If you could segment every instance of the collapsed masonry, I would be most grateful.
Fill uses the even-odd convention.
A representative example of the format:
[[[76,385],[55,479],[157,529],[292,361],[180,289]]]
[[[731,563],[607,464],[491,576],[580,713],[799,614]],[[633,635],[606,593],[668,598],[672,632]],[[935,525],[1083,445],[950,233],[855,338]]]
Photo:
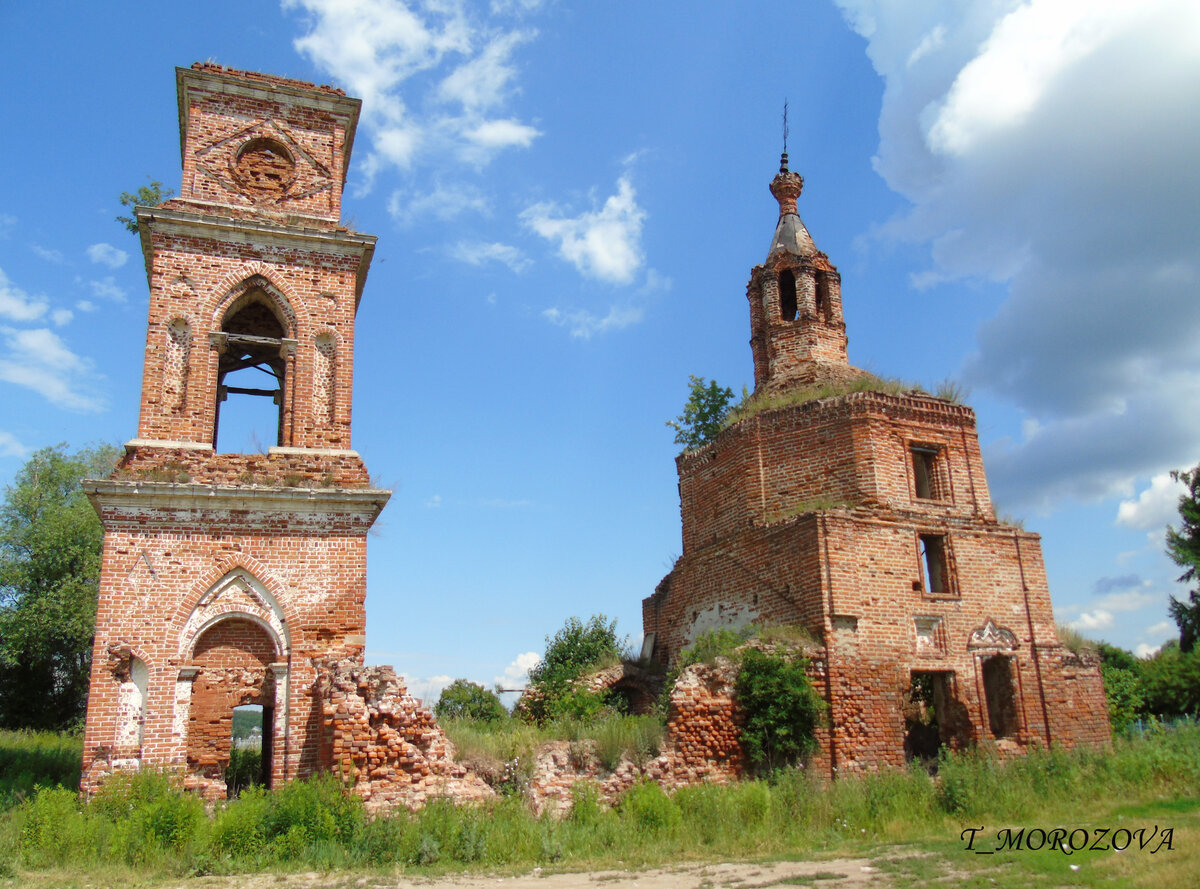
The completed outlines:
[[[762,624],[801,625],[822,643],[811,655],[818,687],[828,704],[831,722],[814,765],[828,772],[872,769],[936,755],[938,749],[994,742],[1002,753],[1039,745],[1104,744],[1111,736],[1098,662],[1066,651],[1057,636],[1038,536],[997,520],[989,495],[972,409],[917,391],[888,394],[876,379],[849,364],[839,274],[796,214],[803,178],[788,170],[786,153],[771,187],[780,215],[764,264],[753,268],[748,287],[755,389],[750,409],[708,444],[678,456],[684,554],[643,605],[643,628],[656,660],[667,666],[706,629]]]

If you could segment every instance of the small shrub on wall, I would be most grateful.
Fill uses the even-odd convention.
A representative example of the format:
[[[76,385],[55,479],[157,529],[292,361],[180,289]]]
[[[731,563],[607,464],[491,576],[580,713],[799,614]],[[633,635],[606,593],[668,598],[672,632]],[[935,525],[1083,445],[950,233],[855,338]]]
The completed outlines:
[[[761,773],[769,773],[801,761],[816,749],[814,731],[824,714],[825,704],[813,687],[805,671],[807,660],[799,654],[767,653],[748,647],[742,654],[736,685],[737,701],[747,716],[741,737],[742,748],[753,768]]]

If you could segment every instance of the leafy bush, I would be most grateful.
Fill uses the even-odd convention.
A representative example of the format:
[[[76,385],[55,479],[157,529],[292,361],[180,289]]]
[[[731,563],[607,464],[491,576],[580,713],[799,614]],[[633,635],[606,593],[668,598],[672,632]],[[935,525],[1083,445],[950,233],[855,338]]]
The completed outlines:
[[[529,673],[530,692],[523,698],[519,706],[521,714],[541,725],[549,721],[562,718],[589,720],[596,718],[604,709],[606,702],[603,696],[578,686],[575,681],[589,671],[620,662],[624,640],[619,639],[616,632],[616,620],[609,621],[603,614],[592,616],[586,624],[572,616],[553,637],[548,637],[544,658]]]
[[[643,781],[632,786],[621,799],[620,811],[637,829],[645,831],[656,831],[670,829],[679,825],[681,818],[680,809],[672,799],[666,795],[659,784],[649,781]]]
[[[1114,731],[1123,731],[1137,719],[1144,703],[1141,688],[1141,680],[1135,671],[1102,664],[1101,670],[1111,724]]]
[[[602,614],[591,616],[585,625],[578,617],[571,617],[553,637],[547,637],[547,646],[542,661],[529,671],[530,685],[537,687],[551,682],[575,680],[589,670],[605,664],[618,662],[621,657],[623,640],[619,639],[616,632],[617,620],[610,621]]]
[[[465,679],[457,679],[443,690],[435,707],[435,713],[439,719],[469,719],[483,721],[494,721],[506,718],[507,712],[496,694],[480,685]]]
[[[752,766],[760,772],[768,773],[800,761],[816,748],[814,731],[824,712],[825,705],[805,673],[806,659],[796,654],[766,653],[750,648],[744,651],[736,683],[737,700],[747,716],[741,736],[742,746]]]
[[[689,395],[682,413],[673,421],[667,421],[666,425],[675,431],[675,443],[683,445],[685,450],[697,448],[714,439],[722,429],[733,398],[733,391],[728,388],[722,388],[714,381],[706,384],[704,377],[689,375]]]
[[[305,842],[351,842],[365,821],[361,799],[348,794],[342,784],[332,775],[323,774],[304,780],[292,781],[272,793],[266,820],[266,836],[273,838],[284,838],[290,833],[303,835]]]

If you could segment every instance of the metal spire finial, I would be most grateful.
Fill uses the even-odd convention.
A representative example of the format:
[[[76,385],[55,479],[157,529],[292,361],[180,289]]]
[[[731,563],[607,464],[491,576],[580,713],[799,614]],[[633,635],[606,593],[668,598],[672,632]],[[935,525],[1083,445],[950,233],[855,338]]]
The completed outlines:
[[[788,100],[785,98],[783,109],[782,131],[783,139],[783,150],[781,156],[780,174],[788,172],[788,164],[787,141],[789,133],[788,128]]]

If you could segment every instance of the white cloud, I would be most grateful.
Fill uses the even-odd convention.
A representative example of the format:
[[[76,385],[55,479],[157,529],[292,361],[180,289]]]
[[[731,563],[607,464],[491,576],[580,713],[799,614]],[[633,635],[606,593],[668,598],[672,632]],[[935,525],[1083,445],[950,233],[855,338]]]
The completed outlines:
[[[460,241],[450,249],[451,256],[456,260],[477,266],[490,262],[498,262],[508,266],[514,273],[520,273],[531,265],[531,260],[516,247],[496,242],[486,243],[472,243]]]
[[[439,494],[434,494],[423,503],[426,508],[439,508],[443,502],[443,497]]]
[[[514,499],[493,498],[480,500],[479,505],[484,508],[501,509],[517,509],[529,507],[533,505],[533,501],[526,499]]]
[[[497,119],[484,121],[462,133],[468,141],[486,149],[497,149],[515,146],[520,147],[528,147],[541,133],[536,129],[512,119]]]
[[[90,261],[94,263],[102,264],[112,269],[118,269],[128,261],[128,253],[107,243],[97,243],[87,248],[85,252]]]
[[[0,353],[0,380],[33,390],[58,407],[83,412],[96,412],[103,409],[105,402],[95,386],[103,379],[94,374],[91,361],[74,354],[54,332],[45,328],[26,330],[0,327],[4,348]]]
[[[1200,143],[1200,103],[1193,101],[1200,76],[1200,6],[1189,0],[1000,0],[983,3],[902,3],[891,0],[837,0],[849,22],[868,42],[867,54],[885,82],[876,169],[890,187],[910,200],[912,209],[877,228],[878,239],[929,245],[932,266],[914,276],[925,287],[970,277],[1007,283],[1009,298],[977,332],[977,350],[963,370],[964,382],[1009,400],[1038,423],[1038,435],[1020,443],[1002,442],[989,453],[994,493],[1013,509],[1051,508],[1063,498],[1128,497],[1137,481],[1192,462],[1200,433],[1200,300],[1194,299],[1200,280],[1200,179],[1194,175],[1194,145]]]
[[[531,669],[541,662],[541,656],[533,651],[520,654],[505,668],[503,675],[494,677],[494,684],[506,689],[522,689],[528,684],[528,674]]]
[[[51,314],[51,319],[56,326],[63,326],[70,322],[73,318],[75,314],[69,309],[61,308],[54,310]]]
[[[446,675],[439,675],[427,678],[411,676],[405,672],[400,675],[405,682],[409,694],[417,698],[427,707],[431,709],[435,706],[442,691],[454,681],[453,677]]]
[[[82,312],[95,312],[99,307],[90,301],[85,299],[86,300],[80,300],[76,302],[76,309]]]
[[[538,10],[551,0],[492,0],[490,7],[493,14],[507,14],[520,15]]]
[[[584,309],[562,310],[553,307],[542,311],[543,317],[557,326],[567,327],[574,338],[589,339],[594,335],[603,334],[613,330],[618,330],[639,322],[644,318],[644,310],[638,307],[630,306],[623,307],[612,306],[606,315],[602,317]]]
[[[17,218],[9,214],[0,213],[0,238],[4,238],[8,237],[12,229],[16,226]]]
[[[1179,497],[1186,491],[1186,486],[1181,482],[1173,480],[1168,472],[1153,477],[1150,486],[1144,490],[1135,498],[1122,501],[1119,506],[1116,520],[1118,524],[1133,528],[1160,531],[1167,525],[1178,520],[1178,509]]]
[[[1157,654],[1162,647],[1162,642],[1156,645],[1152,645],[1144,643],[1140,643],[1134,648],[1134,653],[1137,657],[1145,659],[1150,658]]]
[[[57,264],[65,264],[66,260],[62,252],[56,249],[45,248],[37,244],[30,244],[30,248],[35,255],[47,261]]]
[[[1167,620],[1155,624],[1149,627],[1143,632],[1143,636],[1158,638],[1177,636],[1179,631],[1178,626],[1174,621]]]
[[[560,256],[570,262],[584,275],[617,284],[630,284],[643,262],[641,242],[642,228],[646,214],[637,204],[635,191],[628,177],[623,175],[618,181],[616,194],[609,196],[599,209],[585,211],[574,217],[564,216],[559,208],[551,203],[538,203],[524,210],[520,217],[525,226],[547,240],[557,244]]]
[[[419,4],[392,0],[283,0],[284,9],[307,12],[306,33],[294,41],[294,47],[363,102],[363,129],[371,138],[370,154],[357,170],[366,179],[360,190],[369,190],[376,175],[389,166],[408,170],[420,163],[448,166],[451,158],[467,156],[479,163],[487,163],[501,149],[527,146],[538,131],[516,121],[482,121],[479,116],[483,109],[500,107],[514,90],[516,71],[511,57],[516,48],[534,36],[533,32],[505,30],[477,20],[477,11],[453,0],[428,0]],[[462,114],[446,114],[446,103],[462,106]],[[413,108],[402,97],[402,92],[413,98]]]
[[[469,185],[438,182],[429,192],[416,192],[401,190],[394,191],[388,202],[388,213],[401,224],[409,225],[422,218],[431,217],[447,222],[469,212],[483,216],[490,215],[491,207],[487,198],[479,189]]]
[[[95,296],[115,302],[126,302],[126,293],[116,282],[112,276],[107,276],[100,280],[93,280],[88,282],[90,288]]]
[[[0,430],[0,457],[23,457],[27,456],[31,449],[17,440],[15,436],[7,432]]]
[[[11,282],[2,270],[0,270],[0,317],[4,317],[14,321],[33,321],[44,315],[48,308],[48,303],[42,299],[31,297]]]
[[[502,102],[516,73],[510,58],[514,49],[522,43],[532,38],[535,34],[516,31],[496,35],[478,55],[461,64],[440,83],[439,97],[445,101],[457,101],[468,109],[495,107]]]
[[[1082,632],[1101,630],[1111,627],[1115,618],[1111,612],[1101,609],[1097,609],[1092,611],[1084,612],[1077,618],[1067,623],[1069,627]]]

